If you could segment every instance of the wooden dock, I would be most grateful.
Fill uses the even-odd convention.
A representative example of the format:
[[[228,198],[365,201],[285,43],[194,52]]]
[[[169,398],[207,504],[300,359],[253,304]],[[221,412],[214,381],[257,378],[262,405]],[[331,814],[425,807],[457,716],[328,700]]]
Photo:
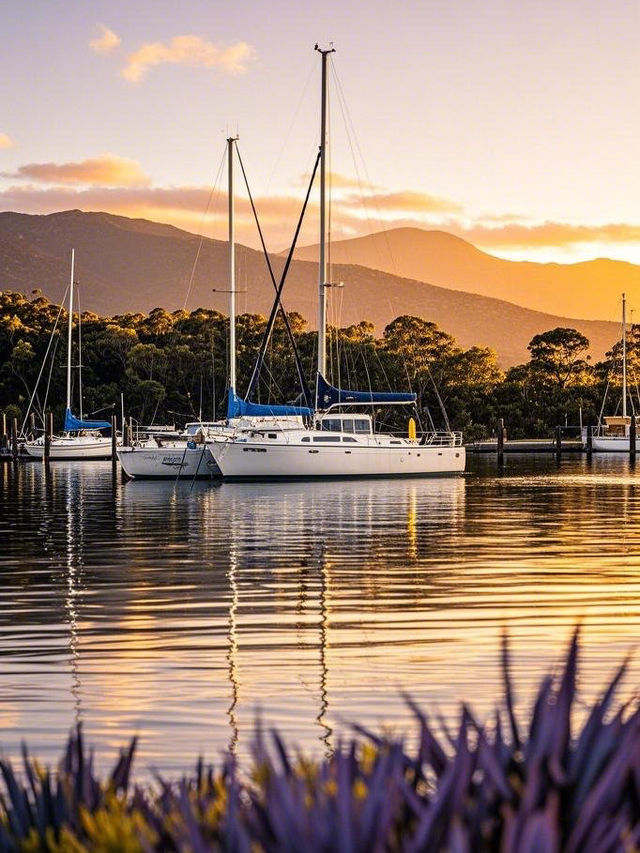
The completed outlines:
[[[527,453],[558,453],[557,441],[549,439],[524,439],[522,440],[512,440],[504,441],[501,449],[504,454]],[[497,454],[499,450],[497,439],[469,443],[465,445],[467,453],[475,453],[479,454],[488,453]],[[582,441],[578,439],[562,439],[561,453],[578,453],[585,452]]]

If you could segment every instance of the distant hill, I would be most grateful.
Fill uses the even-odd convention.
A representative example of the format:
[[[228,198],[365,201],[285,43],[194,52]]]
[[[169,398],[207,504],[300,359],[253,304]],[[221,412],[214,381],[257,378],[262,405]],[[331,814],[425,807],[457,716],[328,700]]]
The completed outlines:
[[[64,212],[42,216],[0,212],[0,290],[18,290],[27,294],[39,287],[52,301],[60,302],[68,282],[70,250],[76,248],[76,279],[79,283],[81,309],[108,316],[128,312],[147,312],[156,306],[168,309],[210,307],[227,313],[228,295],[220,291],[227,289],[227,242],[200,238],[172,226],[101,213]],[[522,308],[510,302],[439,286],[360,265],[336,265],[333,278],[345,281],[345,288],[331,291],[334,304],[342,304],[339,312],[330,307],[330,322],[345,325],[367,320],[373,322],[379,335],[390,321],[400,314],[413,314],[435,322],[467,348],[476,344],[495,348],[504,367],[528,360],[527,344],[535,334],[559,326],[576,327],[591,340],[593,357],[600,358],[620,334],[618,323],[572,319]],[[274,290],[262,254],[243,246],[237,246],[238,291],[238,311],[269,314]],[[298,310],[314,328],[316,315],[317,271],[315,261],[295,260],[292,264],[283,299],[286,310]],[[476,257],[479,270],[489,256],[442,232],[436,241],[439,255],[461,242],[469,264]],[[278,277],[285,261],[280,255],[270,259]],[[500,261],[507,270],[512,262]]]
[[[343,264],[356,264],[443,287],[505,300],[524,307],[556,315],[596,320],[617,317],[622,293],[626,292],[630,306],[640,308],[640,266],[625,262],[602,259],[572,264],[517,262],[497,258],[481,251],[463,239],[442,231],[429,231],[416,228],[397,228],[362,237],[331,243],[332,262]],[[311,260],[317,257],[317,246],[307,246],[296,250],[296,259]]]

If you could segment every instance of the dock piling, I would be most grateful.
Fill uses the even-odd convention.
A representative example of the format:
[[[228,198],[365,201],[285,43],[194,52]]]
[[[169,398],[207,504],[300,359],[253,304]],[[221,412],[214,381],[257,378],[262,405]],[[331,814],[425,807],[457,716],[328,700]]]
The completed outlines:
[[[48,465],[50,457],[51,438],[53,433],[53,412],[48,412],[45,417],[45,425],[44,446],[43,463]]]
[[[504,419],[499,417],[497,424],[497,461],[499,466],[504,465],[504,438],[505,436]]]
[[[111,415],[111,451],[112,471],[115,478],[117,466],[117,455],[116,451],[117,445],[117,419],[116,415]]]
[[[18,459],[19,448],[18,447],[18,423],[17,418],[14,417],[11,422],[11,454],[14,461]]]
[[[555,430],[555,452],[557,459],[560,459],[562,452],[562,426],[557,426]]]
[[[632,467],[635,463],[636,455],[636,418],[635,414],[631,416],[630,424],[630,428],[629,457]]]

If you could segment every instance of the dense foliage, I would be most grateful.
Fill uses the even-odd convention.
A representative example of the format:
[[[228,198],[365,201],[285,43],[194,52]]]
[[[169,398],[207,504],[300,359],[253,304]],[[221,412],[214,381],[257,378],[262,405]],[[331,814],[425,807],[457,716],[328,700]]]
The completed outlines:
[[[18,774],[7,759],[0,760],[3,789],[0,800],[0,851],[41,851],[79,853],[86,851],[234,851],[238,853],[410,851],[533,853],[630,853],[640,846],[640,710],[637,701],[612,709],[613,695],[626,667],[622,666],[600,699],[589,708],[580,707],[577,692],[578,631],[570,644],[562,674],[543,678],[525,731],[516,718],[507,644],[502,655],[506,700],[491,722],[482,725],[464,705],[458,731],[438,733],[421,709],[408,700],[420,729],[415,746],[409,749],[402,739],[379,737],[363,731],[328,757],[313,761],[292,752],[275,732],[270,743],[259,730],[249,774],[240,771],[230,756],[219,770],[198,765],[196,773],[175,783],[159,778],[154,788],[130,787],[135,741],[122,753],[111,775],[103,781],[94,772],[92,754],[86,752],[80,728],[72,734],[56,774],[41,767],[24,751],[24,773]],[[576,714],[582,719],[581,729],[575,730]]]
[[[608,406],[610,412],[618,403],[620,381],[610,369],[620,354],[617,348],[607,355],[607,361],[592,366],[586,354],[590,342],[576,330],[559,328],[535,336],[529,345],[530,361],[502,372],[494,351],[483,347],[461,348],[452,336],[425,319],[400,315],[376,338],[369,322],[330,331],[331,381],[344,387],[416,391],[424,428],[446,426],[446,415],[452,428],[463,430],[468,441],[492,435],[498,417],[504,417],[511,438],[549,436],[556,425],[577,424],[581,410],[585,424],[596,422],[610,375],[613,383]],[[127,414],[142,423],[181,422],[224,415],[228,356],[228,317],[208,309],[168,312],[158,307],[148,314],[128,314],[105,318],[88,312],[74,318],[74,366],[78,366],[78,340],[81,333],[83,413],[106,416],[119,411],[122,393]],[[63,416],[66,388],[66,312],[36,292],[31,300],[18,292],[2,291],[0,295],[0,408],[12,416],[24,417],[33,390],[37,388],[34,405],[40,422],[43,410],[53,410],[58,426]],[[298,400],[301,389],[283,321],[277,322],[254,399],[260,403]],[[237,320],[238,391],[246,388],[267,321],[260,315],[243,314]],[[300,315],[293,313],[288,316],[308,378],[314,376],[316,338]],[[631,377],[640,360],[640,328],[634,326],[629,341]],[[74,412],[79,414],[78,370],[74,370]]]

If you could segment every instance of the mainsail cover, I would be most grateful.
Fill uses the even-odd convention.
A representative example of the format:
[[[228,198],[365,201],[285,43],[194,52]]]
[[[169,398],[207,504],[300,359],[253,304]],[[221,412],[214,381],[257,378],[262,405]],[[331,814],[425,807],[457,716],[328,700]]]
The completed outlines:
[[[414,403],[418,397],[415,393],[399,392],[388,392],[356,391],[337,388],[329,384],[322,375],[318,373],[317,380],[317,409],[325,409],[331,405],[355,403],[405,404]]]
[[[259,404],[239,398],[233,389],[229,389],[227,408],[227,418],[230,419],[235,417],[252,416],[274,417],[291,416],[296,416],[309,417],[313,414],[310,408],[285,405],[281,405]]]
[[[85,430],[100,430],[111,429],[111,423],[106,421],[94,420],[82,420],[75,417],[68,407],[65,412],[65,416],[63,432],[73,432]]]

